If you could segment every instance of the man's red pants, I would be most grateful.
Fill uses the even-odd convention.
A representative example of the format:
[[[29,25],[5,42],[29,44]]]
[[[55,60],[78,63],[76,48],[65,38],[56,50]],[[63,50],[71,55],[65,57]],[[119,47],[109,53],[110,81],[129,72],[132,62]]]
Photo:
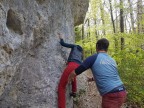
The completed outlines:
[[[66,86],[68,82],[68,80],[69,74],[79,66],[79,64],[75,62],[69,62],[62,75],[58,86],[58,108],[66,108],[66,95],[65,97],[66,90]],[[77,90],[76,78],[74,78],[74,81],[72,83],[72,92],[76,92]]]
[[[122,92],[110,93],[106,94],[103,96],[102,97],[102,108],[121,108],[122,104],[125,102],[126,98],[126,91],[120,91]]]

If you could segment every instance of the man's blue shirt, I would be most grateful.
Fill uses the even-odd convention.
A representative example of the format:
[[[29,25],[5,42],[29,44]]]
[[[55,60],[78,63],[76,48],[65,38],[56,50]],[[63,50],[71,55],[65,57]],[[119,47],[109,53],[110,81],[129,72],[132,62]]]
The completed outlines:
[[[114,59],[113,59],[106,53],[97,53],[99,54],[95,54],[87,58],[75,71],[77,75],[90,68],[91,68],[94,78],[96,82],[97,87],[101,95],[103,95],[109,92],[113,89],[123,84],[118,74],[117,67],[117,65]]]

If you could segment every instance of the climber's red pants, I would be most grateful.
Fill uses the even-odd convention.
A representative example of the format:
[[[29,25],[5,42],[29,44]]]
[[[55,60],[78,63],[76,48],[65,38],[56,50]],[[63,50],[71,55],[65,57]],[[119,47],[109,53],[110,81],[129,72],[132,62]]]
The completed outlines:
[[[120,91],[122,92],[110,93],[106,94],[103,96],[102,97],[102,108],[121,108],[122,104],[126,101],[126,91]]]
[[[65,108],[66,106],[66,95],[65,97],[66,90],[66,86],[68,82],[68,78],[69,74],[79,66],[79,64],[74,62],[69,62],[67,65],[67,66],[64,71],[61,77],[58,87],[58,108]],[[72,83],[72,92],[76,92],[77,90],[76,78],[74,78],[74,81]]]

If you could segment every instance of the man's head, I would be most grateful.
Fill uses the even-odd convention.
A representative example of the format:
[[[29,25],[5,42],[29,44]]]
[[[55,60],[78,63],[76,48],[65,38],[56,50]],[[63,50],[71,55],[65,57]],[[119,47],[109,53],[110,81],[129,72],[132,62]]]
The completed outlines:
[[[107,51],[109,46],[109,41],[107,39],[103,38],[99,40],[98,40],[96,44],[96,50],[99,51]]]

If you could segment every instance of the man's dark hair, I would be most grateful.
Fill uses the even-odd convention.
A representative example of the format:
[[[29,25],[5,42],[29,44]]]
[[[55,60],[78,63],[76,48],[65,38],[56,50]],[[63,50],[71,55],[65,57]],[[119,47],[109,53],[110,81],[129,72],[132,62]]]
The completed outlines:
[[[98,50],[102,50],[107,51],[109,46],[109,41],[107,39],[103,38],[99,40],[98,40],[96,44],[97,51]]]

